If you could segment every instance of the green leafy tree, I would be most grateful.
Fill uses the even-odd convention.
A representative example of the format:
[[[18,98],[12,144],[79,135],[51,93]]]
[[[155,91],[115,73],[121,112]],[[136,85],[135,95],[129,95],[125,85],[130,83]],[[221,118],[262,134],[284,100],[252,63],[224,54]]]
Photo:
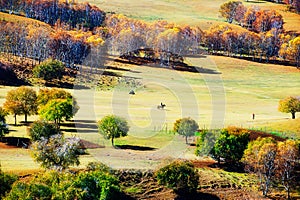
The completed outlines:
[[[179,134],[185,136],[186,144],[188,143],[188,137],[195,135],[195,133],[199,127],[195,120],[194,120],[190,118],[184,118],[177,120],[174,124],[174,128],[173,130]]]
[[[71,118],[76,114],[79,109],[79,107],[75,98],[68,92],[64,90],[60,89],[41,89],[38,96],[37,100],[39,105],[39,115],[43,118],[50,121],[54,121],[58,125],[62,120],[63,119],[67,120]]]
[[[196,170],[193,164],[189,162],[185,161],[179,161],[179,160],[171,163],[161,168],[157,171],[155,172],[155,176],[158,181],[158,183],[174,190],[174,192],[178,193],[179,194],[188,194],[195,193],[197,190],[199,182],[199,175]]]
[[[52,99],[54,100],[50,100],[45,106],[40,107],[39,111],[39,115],[44,119],[51,121],[59,125],[63,118],[64,118],[67,120],[73,117],[73,103],[71,99]]]
[[[55,124],[49,123],[45,121],[36,121],[31,124],[29,132],[29,135],[32,141],[35,141],[40,140],[43,138],[49,139],[52,135],[61,134],[61,133],[58,126]]]
[[[206,130],[204,130],[200,132],[200,136],[198,138],[197,136],[196,147],[195,154],[198,156],[210,155],[212,152],[212,150],[217,139],[219,134],[215,132]]]
[[[64,71],[64,67],[63,63],[57,60],[47,59],[49,60],[46,60],[40,64],[34,67],[33,72],[34,77],[39,78],[41,78],[47,81],[51,80],[52,79],[61,79]]]
[[[236,134],[230,132],[230,129],[223,129],[219,137],[216,141],[211,152],[213,158],[217,160],[219,164],[221,159],[221,158],[225,160],[225,162],[234,164],[240,161],[243,156],[243,153],[246,148],[249,141],[249,133],[245,132],[243,132]]]
[[[27,122],[27,116],[38,113],[37,112],[37,97],[36,93],[33,89],[26,87],[23,86],[16,89],[12,90],[7,93],[6,100],[4,104],[4,108],[9,112],[15,116],[15,125],[16,123],[16,116],[22,114],[26,115],[25,116],[25,122]]]
[[[281,112],[287,113],[291,113],[292,115],[292,119],[295,119],[295,116],[296,112],[300,112],[300,99],[295,97],[290,97],[292,96],[288,97],[279,101],[278,111],[279,110]]]
[[[71,165],[79,165],[79,156],[81,153],[80,147],[79,138],[69,138],[65,139],[61,134],[56,134],[58,135],[53,135],[49,138],[42,138],[41,140],[37,141],[32,144],[32,155],[36,162],[41,163],[41,166],[47,169],[53,169],[61,171],[67,168]]]
[[[114,146],[114,138],[117,138],[127,136],[128,130],[129,132],[129,127],[127,122],[125,119],[118,116],[113,115],[109,115],[104,117],[98,122],[98,129],[100,134],[104,136],[104,138],[109,139],[111,139],[112,146]]]

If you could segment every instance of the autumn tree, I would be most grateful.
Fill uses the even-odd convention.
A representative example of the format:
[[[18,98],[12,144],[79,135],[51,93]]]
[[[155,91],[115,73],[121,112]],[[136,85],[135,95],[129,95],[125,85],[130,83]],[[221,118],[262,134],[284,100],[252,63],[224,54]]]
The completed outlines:
[[[221,5],[219,12],[220,12],[221,16],[224,16],[222,17],[226,18],[227,22],[232,23],[234,18],[235,18],[237,9],[240,4],[242,4],[242,2],[238,1],[231,1],[227,2]]]
[[[235,10],[234,20],[236,21],[239,25],[244,26],[244,22],[245,24],[244,19],[246,11],[247,13],[247,8],[241,3],[239,4],[238,4]]]
[[[280,100],[279,103],[278,110],[281,112],[287,113],[291,113],[292,115],[292,119],[295,119],[296,115],[296,112],[300,112],[300,99],[295,97],[289,96],[284,99]]]
[[[277,149],[277,145],[275,141],[271,138],[258,138],[258,139],[249,143],[247,148],[244,152],[244,155],[242,160],[245,164],[245,169],[248,171],[256,173],[259,177],[260,181],[260,185],[263,192],[263,195],[266,196],[267,195],[269,191],[271,186],[275,179],[275,175],[277,167],[276,162]]]
[[[48,58],[50,50],[47,46],[50,39],[50,30],[45,27],[38,27],[31,24],[27,26],[27,33],[25,47],[26,45],[26,56],[30,58],[33,58],[33,63],[31,64],[35,65],[36,63],[39,64],[44,60]]]
[[[70,32],[60,29],[59,29],[50,35],[49,41],[47,45],[50,51],[49,53],[51,57],[55,59],[63,62],[68,66],[72,66],[75,64],[81,64],[90,51],[90,47],[82,37],[76,37]]]
[[[207,46],[208,50],[208,52],[212,51],[215,52],[219,51],[223,49],[224,43],[223,36],[224,32],[233,30],[230,27],[222,25],[218,25],[210,27],[210,29],[205,32],[205,45]]]
[[[174,124],[174,131],[181,135],[185,137],[186,144],[188,144],[188,137],[196,135],[195,134],[195,133],[199,127],[196,121],[189,117],[188,118],[184,118],[177,120]]]
[[[299,36],[292,39],[287,42],[286,42],[281,45],[280,55],[285,58],[287,58],[292,61],[295,62],[297,67],[299,67],[300,65],[300,38]]]
[[[71,93],[63,89],[58,89],[54,88],[50,89],[46,88],[44,89],[40,89],[37,98],[38,104],[41,106],[46,105],[50,100],[57,99],[73,99],[75,104],[77,105],[76,99],[74,98],[73,97]]]
[[[274,10],[259,10],[259,11],[255,13],[255,20],[252,25],[253,25],[253,30],[259,33],[260,32],[266,32],[272,29],[274,29],[281,30],[283,27],[283,19],[281,14]]]
[[[253,23],[255,22],[256,18],[256,13],[260,11],[260,8],[258,7],[252,7],[248,8],[244,15],[244,20],[243,18],[244,26],[250,30],[253,30],[254,26],[253,28]]]
[[[296,178],[295,171],[295,167],[300,164],[296,161],[299,159],[299,145],[296,141],[292,140],[286,140],[286,141],[278,143],[278,152],[276,156],[276,159],[278,167],[278,173],[277,175],[280,181],[287,193],[287,199],[288,199],[292,198],[290,196],[291,190],[294,186],[293,184],[295,181],[295,176]]]
[[[26,115],[25,116],[25,124],[27,121],[27,116],[38,113],[37,112],[37,97],[36,93],[33,89],[26,87],[23,86],[16,89],[12,90],[7,93],[6,100],[4,104],[4,108],[9,112],[15,116],[15,125],[16,123],[16,116],[22,114]]]
[[[114,146],[114,139],[117,138],[127,136],[128,130],[129,132],[129,127],[127,122],[125,119],[118,116],[113,115],[109,115],[104,117],[99,121],[98,122],[98,129],[100,134],[104,136],[104,138],[109,139],[111,139],[112,146]]]

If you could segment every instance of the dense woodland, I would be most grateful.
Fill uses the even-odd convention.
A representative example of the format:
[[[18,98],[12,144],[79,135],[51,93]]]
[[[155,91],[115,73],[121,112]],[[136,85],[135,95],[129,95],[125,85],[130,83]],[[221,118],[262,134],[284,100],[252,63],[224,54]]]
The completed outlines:
[[[242,30],[223,25],[214,26],[204,31],[199,28],[186,25],[182,26],[164,21],[148,22],[128,18],[120,14],[107,14],[98,8],[87,3],[62,2],[45,0],[43,1],[1,1],[2,11],[19,14],[48,23],[52,27],[28,25],[20,22],[8,22],[1,19],[0,26],[0,45],[1,51],[9,57],[13,55],[32,58],[38,63],[50,57],[62,61],[68,66],[76,64],[82,64],[91,50],[102,55],[107,53],[120,55],[130,59],[134,57],[141,57],[146,60],[158,62],[165,66],[171,66],[170,61],[182,61],[185,55],[197,54],[205,52],[222,55],[248,58],[260,62],[286,62],[299,66],[300,50],[300,37],[295,33],[288,33],[283,29],[284,19],[276,10],[264,10],[257,7],[246,7],[239,1],[230,1],[220,6],[220,14],[230,23],[234,23],[243,27]],[[293,1],[292,6],[297,10],[297,1]]]

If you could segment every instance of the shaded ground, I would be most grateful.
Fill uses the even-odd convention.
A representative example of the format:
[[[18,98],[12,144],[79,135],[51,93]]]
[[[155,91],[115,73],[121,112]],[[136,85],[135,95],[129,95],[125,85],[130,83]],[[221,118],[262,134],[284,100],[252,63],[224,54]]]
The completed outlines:
[[[0,85],[15,86],[25,85],[29,85],[27,81],[23,78],[18,76],[19,69],[9,66],[7,63],[3,62],[0,61]]]
[[[100,148],[104,148],[104,146],[99,145],[88,141],[86,140],[80,139],[80,142],[81,148],[86,149],[91,149]]]
[[[18,148],[16,147],[23,148],[28,148],[28,147],[30,144],[30,140],[29,138],[17,137],[4,137],[0,139],[0,148]]]

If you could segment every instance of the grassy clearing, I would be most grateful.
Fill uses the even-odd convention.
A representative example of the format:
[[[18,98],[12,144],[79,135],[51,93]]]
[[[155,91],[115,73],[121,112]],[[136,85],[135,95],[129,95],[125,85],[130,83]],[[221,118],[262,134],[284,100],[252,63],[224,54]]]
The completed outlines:
[[[227,1],[225,0],[213,0],[207,1],[191,0],[187,1],[171,0],[133,0],[129,1],[115,0],[103,1],[91,0],[90,3],[98,6],[106,12],[115,12],[124,14],[129,17],[148,21],[165,20],[183,25],[183,24],[196,25],[204,29],[208,29],[212,25],[221,23],[226,24],[224,19],[220,17],[219,11],[220,5]],[[253,1],[245,2],[244,0],[243,4],[248,7],[253,6],[259,6],[265,9],[274,9],[283,15],[285,22],[284,26],[285,30],[290,31],[300,32],[300,27],[298,26],[300,18],[297,14],[286,11],[286,5],[272,3],[264,1]]]
[[[275,134],[277,134],[281,136],[285,136],[295,138],[299,138],[300,136],[300,118],[294,120],[290,119],[285,119],[277,121],[272,121],[259,124],[255,125],[254,128],[258,129]]]

